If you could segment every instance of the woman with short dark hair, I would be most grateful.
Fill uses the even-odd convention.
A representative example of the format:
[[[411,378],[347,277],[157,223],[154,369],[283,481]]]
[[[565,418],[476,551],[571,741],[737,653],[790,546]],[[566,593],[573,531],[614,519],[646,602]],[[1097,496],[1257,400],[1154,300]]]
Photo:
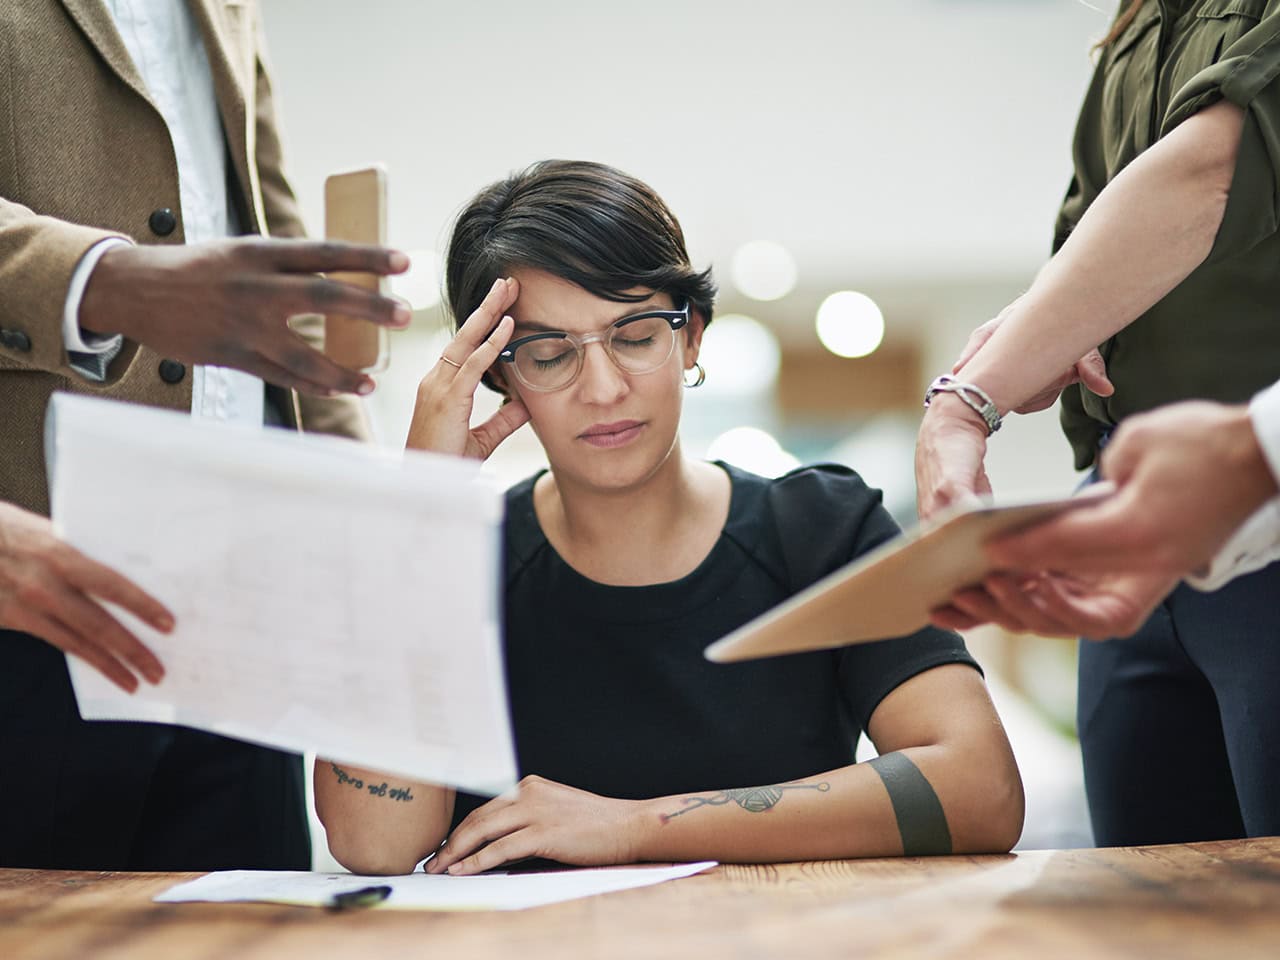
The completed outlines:
[[[766,861],[1009,850],[1022,830],[1023,796],[1016,765],[975,663],[956,635],[933,628],[879,643],[726,666],[706,662],[704,647],[898,532],[876,493],[845,467],[815,465],[773,480],[684,456],[678,432],[684,390],[706,377],[697,357],[716,294],[710,271],[692,268],[678,221],[648,185],[601,164],[548,160],[486,188],[461,212],[447,262],[448,300],[460,329],[420,385],[408,446],[481,459],[527,421],[538,434],[551,467],[507,491],[504,654],[521,781],[517,791],[491,800],[424,784],[397,784],[396,802],[344,786],[361,772],[318,761],[315,776],[317,806],[335,858],[358,873],[405,872],[434,851],[429,872],[472,873],[531,856],[580,865],[683,860]],[[482,380],[510,401],[483,425],[469,427],[474,395]],[[855,740],[865,730],[881,754],[870,763],[854,764]]]

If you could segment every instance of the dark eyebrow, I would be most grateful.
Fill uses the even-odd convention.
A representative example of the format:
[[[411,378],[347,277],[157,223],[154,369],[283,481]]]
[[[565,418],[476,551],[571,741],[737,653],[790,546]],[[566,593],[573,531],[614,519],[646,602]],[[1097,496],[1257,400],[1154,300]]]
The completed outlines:
[[[627,303],[627,309],[605,325],[609,326],[623,319],[651,312],[674,312],[672,308],[664,307],[657,303],[649,302],[633,306]],[[536,332],[545,332],[564,333],[563,328],[552,326],[531,321],[518,321],[515,327]]]

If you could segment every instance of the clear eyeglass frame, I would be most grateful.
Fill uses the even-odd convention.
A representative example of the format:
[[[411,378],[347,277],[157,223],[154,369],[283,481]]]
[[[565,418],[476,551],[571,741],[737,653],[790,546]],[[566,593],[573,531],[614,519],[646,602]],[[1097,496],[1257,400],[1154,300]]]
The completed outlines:
[[[664,365],[674,351],[677,331],[688,325],[691,306],[687,301],[682,308],[675,310],[649,310],[619,319],[602,332],[581,336],[563,331],[541,332],[512,341],[498,354],[498,361],[510,366],[516,378],[524,387],[537,392],[553,392],[567,388],[577,380],[584,364],[586,346],[593,342],[600,342],[612,362],[626,374],[650,374]],[[659,350],[640,360],[620,355],[615,348],[615,341],[637,322],[664,319],[669,339],[665,350]],[[573,364],[537,380],[531,379],[530,364],[545,362],[534,359],[532,349],[535,345],[551,346],[556,341],[566,342],[574,348]],[[554,362],[558,364],[563,360],[565,354],[559,354]]]

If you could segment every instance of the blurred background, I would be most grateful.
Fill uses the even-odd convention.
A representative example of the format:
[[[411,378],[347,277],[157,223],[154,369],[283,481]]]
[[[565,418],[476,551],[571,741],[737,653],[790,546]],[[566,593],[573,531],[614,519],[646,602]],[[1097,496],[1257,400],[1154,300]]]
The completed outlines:
[[[447,342],[439,266],[453,216],[479,188],[529,163],[548,157],[591,159],[617,165],[655,186],[682,222],[695,266],[713,265],[722,293],[703,351],[706,385],[686,395],[684,448],[771,475],[815,459],[847,463],[884,491],[886,505],[903,525],[914,522],[913,442],[925,385],[950,367],[971,331],[1023,291],[1047,256],[1057,206],[1068,184],[1074,118],[1092,69],[1090,47],[1110,26],[1116,0],[793,0],[784,4],[732,0],[648,0],[641,4],[553,0],[462,4],[396,0],[261,0],[288,166],[312,234],[323,232],[323,179],[328,173],[381,160],[390,172],[389,242],[412,255],[414,268],[392,288],[416,308],[413,328],[392,336],[392,361],[369,402],[381,444],[397,449],[404,441],[417,383]],[[1090,844],[1074,725],[1075,642],[1011,636],[986,628],[967,637],[987,673],[1027,782],[1028,814],[1022,849]],[[1077,481],[1053,411],[1011,419],[992,443],[988,467],[998,498],[1065,495]],[[546,461],[527,427],[506,443],[486,467],[507,483],[522,479]],[[476,417],[490,414],[497,398],[484,396]]]

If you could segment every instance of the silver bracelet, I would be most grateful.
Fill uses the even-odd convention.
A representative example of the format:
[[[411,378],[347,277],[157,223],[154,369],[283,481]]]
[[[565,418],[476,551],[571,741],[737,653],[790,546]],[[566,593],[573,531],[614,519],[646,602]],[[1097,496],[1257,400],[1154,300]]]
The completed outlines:
[[[958,381],[948,375],[938,376],[929,386],[924,397],[924,407],[928,408],[934,396],[941,392],[953,393],[980,416],[986,425],[989,436],[999,430],[1002,424],[1002,419],[993,401],[987,393],[975,384]]]

